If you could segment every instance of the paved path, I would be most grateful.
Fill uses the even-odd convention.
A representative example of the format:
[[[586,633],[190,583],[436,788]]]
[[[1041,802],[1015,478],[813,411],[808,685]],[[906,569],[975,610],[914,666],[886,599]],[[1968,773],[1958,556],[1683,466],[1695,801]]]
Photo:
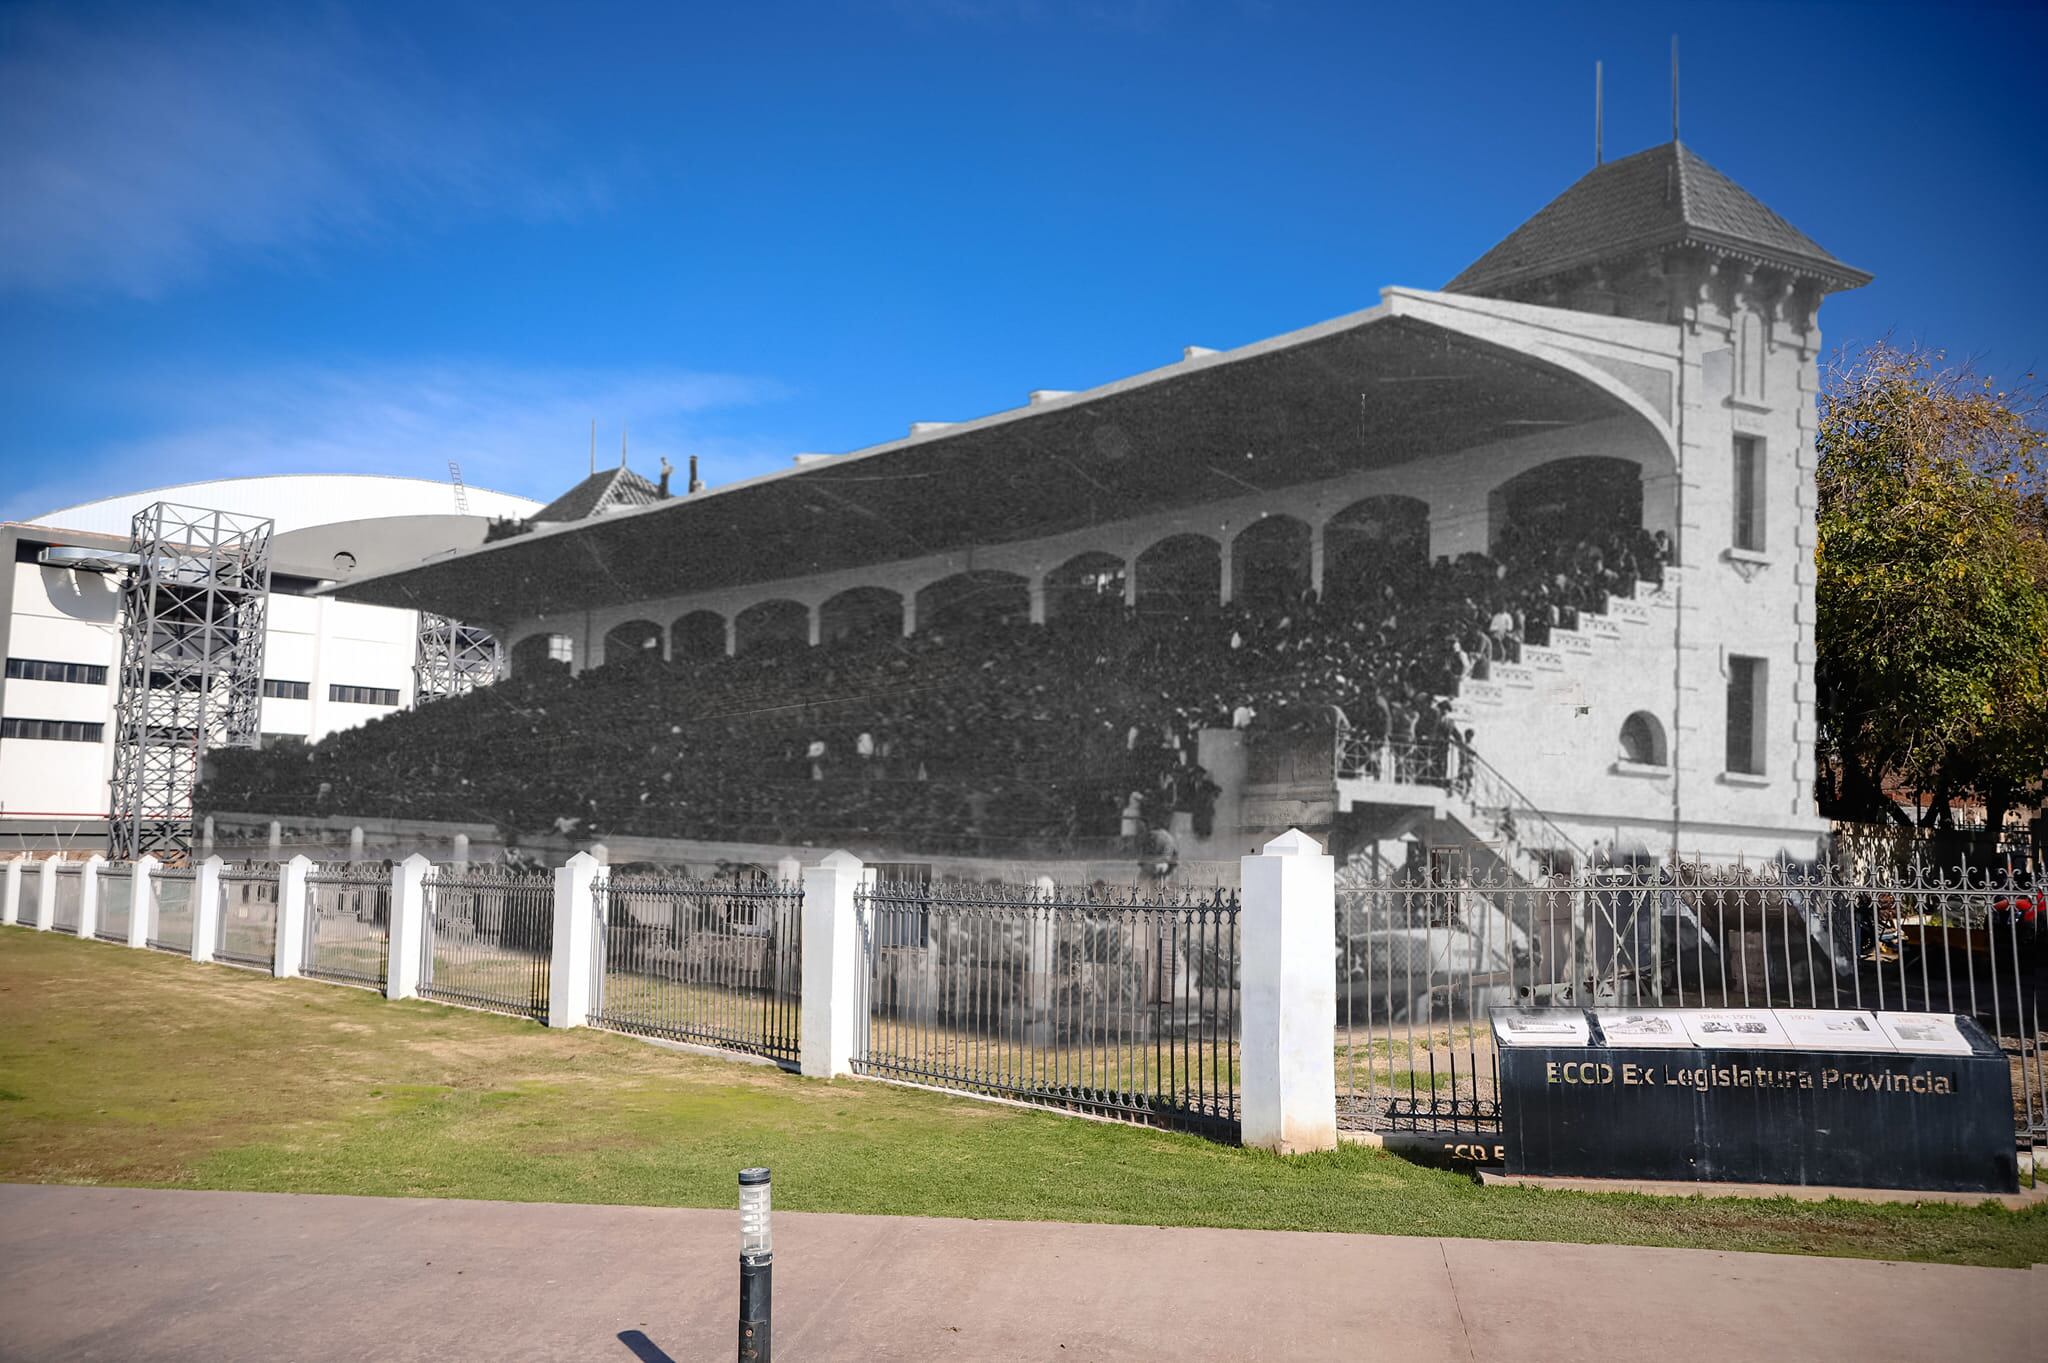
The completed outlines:
[[[2004,1360],[2048,1357],[2048,1273],[1677,1250],[1293,1233],[781,1214],[776,1218],[776,1342],[782,1362],[924,1360],[1345,1360],[1623,1360]],[[736,1214],[728,1212],[416,1200],[0,1186],[0,1360],[203,1360],[208,1363],[302,1360],[488,1360],[492,1363],[723,1363],[735,1353]]]

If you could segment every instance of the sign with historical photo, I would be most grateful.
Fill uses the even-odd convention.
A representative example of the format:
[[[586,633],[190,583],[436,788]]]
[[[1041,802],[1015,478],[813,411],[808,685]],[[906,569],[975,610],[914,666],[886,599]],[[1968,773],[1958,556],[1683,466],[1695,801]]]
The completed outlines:
[[[1784,1049],[1792,1044],[1770,1009],[1687,1009],[1682,1014],[1688,1034],[1695,1045],[1706,1048],[1729,1049]]]
[[[1874,1017],[1897,1051],[1910,1054],[1967,1055],[1973,1052],[1972,1043],[1959,1029],[1953,1015],[1910,1012],[1879,1012]]]
[[[1794,1047],[1807,1050],[1841,1050],[1893,1052],[1898,1049],[1871,1012],[1856,1010],[1816,1010],[1776,1009],[1775,1017]]]
[[[1502,1046],[1584,1047],[1591,1043],[1591,1028],[1584,1011],[1575,1009],[1498,1008],[1492,1012],[1492,1024],[1496,1039]]]
[[[1695,1044],[1686,1029],[1683,1011],[1675,1009],[1637,1009],[1633,1010],[1594,1010],[1594,1016],[1606,1045],[1645,1048],[1692,1048]]]

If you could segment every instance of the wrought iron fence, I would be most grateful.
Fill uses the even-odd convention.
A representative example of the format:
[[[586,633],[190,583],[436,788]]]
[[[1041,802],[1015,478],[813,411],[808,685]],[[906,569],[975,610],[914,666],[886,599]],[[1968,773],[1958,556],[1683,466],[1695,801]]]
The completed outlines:
[[[276,864],[245,863],[225,866],[218,877],[219,900],[213,957],[220,961],[268,970],[274,967],[280,868]]]
[[[1235,1135],[1239,1121],[1239,904],[1234,891],[1043,888],[939,882],[864,885],[857,896],[866,968],[862,975],[865,1029],[853,1064],[859,1073],[1169,1126]]]
[[[385,863],[334,863],[315,866],[307,875],[308,913],[302,970],[308,976],[381,988],[386,985],[388,966],[391,870]]]
[[[2021,875],[1912,867],[1905,873],[1781,862],[1757,866],[1656,865],[1582,870],[1537,884],[1455,870],[1385,878],[1341,876],[1337,921],[1340,1123],[1366,1129],[1476,1134],[1498,1130],[1497,1068],[1487,1010],[1504,1003],[1597,1007],[1782,1007],[1952,1012],[1973,1015],[2001,1042],[2012,1069],[2016,1133],[2024,1145],[2048,1142],[2048,1075],[2040,1017],[2048,972],[2048,903]]]
[[[494,867],[435,866],[424,878],[423,934],[420,991],[421,995],[545,1020],[548,1011],[550,960],[553,948],[554,902],[552,876],[517,873]]]
[[[802,887],[770,880],[712,881],[606,878],[593,886],[597,934],[592,1016],[598,1024],[627,1032],[699,1042],[767,1056],[789,1067],[798,1062],[801,1007]]]
[[[161,867],[151,877],[153,913],[146,940],[151,948],[181,954],[191,954],[193,923],[193,897],[196,881],[196,870],[189,865],[180,867]]]
[[[76,934],[81,923],[83,886],[83,862],[60,862],[57,866],[54,879],[52,930]]]
[[[113,863],[101,867],[97,874],[97,912],[95,924],[95,936],[103,940],[123,943],[127,941],[132,920],[133,894],[133,867],[126,863]]]

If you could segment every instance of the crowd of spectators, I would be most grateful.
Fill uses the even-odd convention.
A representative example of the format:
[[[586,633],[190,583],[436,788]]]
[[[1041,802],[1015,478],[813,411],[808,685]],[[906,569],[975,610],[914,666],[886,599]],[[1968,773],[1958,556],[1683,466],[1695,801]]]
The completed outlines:
[[[1162,618],[1108,599],[1041,625],[989,622],[811,645],[768,646],[739,657],[665,663],[655,652],[620,658],[575,677],[551,665],[335,735],[311,749],[214,753],[200,797],[209,808],[278,814],[352,814],[494,823],[509,830],[589,837],[630,834],[788,844],[870,841],[910,851],[991,853],[1051,847],[1150,848],[1178,813],[1205,837],[1221,790],[1196,759],[1200,731],[1326,729],[1336,711],[1374,741],[1452,751],[1466,739],[1448,719],[1458,687],[1645,581],[1659,581],[1668,550],[1661,536],[1624,528],[1578,536],[1508,533],[1493,556],[1393,557],[1319,599],[1310,593]]]

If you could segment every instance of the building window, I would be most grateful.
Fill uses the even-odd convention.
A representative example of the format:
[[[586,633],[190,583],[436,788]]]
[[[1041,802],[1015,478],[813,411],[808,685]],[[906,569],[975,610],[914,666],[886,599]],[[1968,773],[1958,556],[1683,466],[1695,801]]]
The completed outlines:
[[[266,732],[259,735],[259,747],[265,751],[280,749],[299,749],[306,746],[306,738],[302,735]]]
[[[1733,461],[1734,509],[1733,548],[1760,553],[1765,549],[1763,465],[1760,440],[1750,436],[1738,436],[1734,438]]]
[[[7,718],[0,720],[0,739],[20,739],[98,743],[102,741],[103,723],[53,720]]]
[[[33,659],[10,658],[6,660],[5,675],[9,680],[33,680],[91,685],[106,685],[108,670],[104,665],[59,662]]]
[[[551,634],[547,638],[548,661],[571,665],[573,661],[573,639],[567,634]]]
[[[1669,764],[1663,728],[1660,722],[1648,712],[1636,712],[1629,716],[1622,727],[1620,735],[1620,760],[1634,765],[1663,767]]]
[[[263,682],[262,695],[266,698],[293,700],[309,700],[310,684],[306,682],[267,679]]]
[[[1728,658],[1727,731],[1726,770],[1732,773],[1763,775],[1765,771],[1765,752],[1767,663],[1765,659],[1732,655]]]
[[[399,703],[399,692],[392,689],[331,684],[329,694],[330,701],[388,707],[396,707]]]

